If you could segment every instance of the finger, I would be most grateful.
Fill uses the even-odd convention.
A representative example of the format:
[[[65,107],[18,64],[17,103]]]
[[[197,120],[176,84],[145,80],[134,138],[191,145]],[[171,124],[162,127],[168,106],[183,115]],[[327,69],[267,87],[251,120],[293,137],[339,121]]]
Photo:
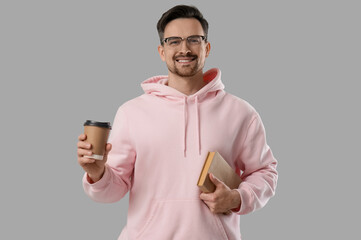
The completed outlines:
[[[228,215],[232,213],[231,210],[225,210],[218,207],[217,207],[216,203],[215,203],[211,201],[203,201],[210,210],[211,212],[216,214],[221,213],[225,214],[223,215]]]
[[[91,151],[84,149],[78,148],[78,149],[77,153],[79,157],[87,156],[91,156],[93,154],[92,151]]]
[[[83,141],[79,141],[77,144],[77,147],[80,148],[87,149],[91,149],[91,144]]]
[[[207,202],[210,201],[214,201],[213,194],[211,193],[201,193],[200,195],[200,199],[206,202],[207,200]]]
[[[209,173],[210,178],[213,183],[217,186],[219,185],[223,185],[225,184],[221,181],[215,176],[211,173]]]
[[[209,201],[204,201],[205,204],[210,208],[214,208],[214,203]]]
[[[105,152],[103,156],[103,160],[107,159],[108,155],[112,148],[112,146],[109,142],[106,146]]]
[[[112,148],[112,144],[108,143],[107,142],[106,149],[106,154],[110,152]]]
[[[94,163],[96,160],[92,158],[81,157],[77,159],[79,160],[78,161],[81,166],[85,166],[83,165]]]
[[[203,201],[207,201],[207,195],[203,193],[200,194],[200,199]]]
[[[213,203],[207,201],[203,201],[206,206],[210,209],[214,209]]]
[[[208,206],[208,207],[211,212],[211,213],[216,214],[217,214],[217,210],[213,207],[212,206]]]
[[[78,136],[78,140],[81,141],[87,140],[85,139],[87,138],[86,134],[82,133],[82,134]]]

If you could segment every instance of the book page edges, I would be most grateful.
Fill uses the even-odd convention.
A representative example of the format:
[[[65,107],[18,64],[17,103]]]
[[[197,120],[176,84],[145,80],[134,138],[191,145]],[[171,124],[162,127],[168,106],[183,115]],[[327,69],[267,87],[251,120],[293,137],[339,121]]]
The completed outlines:
[[[215,153],[216,152],[209,152],[208,154],[200,175],[197,185],[202,189],[202,187],[203,187],[208,176],[208,172],[214,157]]]

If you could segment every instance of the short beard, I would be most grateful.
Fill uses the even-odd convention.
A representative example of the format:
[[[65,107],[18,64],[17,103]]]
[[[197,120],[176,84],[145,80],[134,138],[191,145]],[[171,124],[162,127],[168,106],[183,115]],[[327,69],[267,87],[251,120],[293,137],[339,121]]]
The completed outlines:
[[[169,71],[172,73],[181,77],[192,77],[196,75],[203,67],[202,65],[201,69],[198,63],[197,63],[185,73],[183,73],[180,69],[176,67],[176,58],[181,56],[178,56],[173,58],[174,63],[174,67],[172,68],[171,66],[167,66]],[[198,59],[198,57],[194,55],[188,55],[188,54],[184,57],[195,57],[194,61],[197,61]]]
[[[190,70],[185,73],[182,72],[177,68],[176,67],[172,68],[168,67],[168,70],[174,74],[179,76],[182,77],[191,77],[195,75],[198,71],[198,65],[193,66]]]

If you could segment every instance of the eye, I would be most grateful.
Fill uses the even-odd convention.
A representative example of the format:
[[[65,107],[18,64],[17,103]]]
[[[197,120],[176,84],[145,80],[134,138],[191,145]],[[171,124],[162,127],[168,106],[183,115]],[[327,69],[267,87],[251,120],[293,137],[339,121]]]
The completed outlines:
[[[192,37],[190,37],[188,38],[188,42],[191,44],[199,44],[200,42],[200,37],[196,36]]]
[[[176,45],[180,44],[181,40],[179,39],[169,39],[168,42],[169,45]]]

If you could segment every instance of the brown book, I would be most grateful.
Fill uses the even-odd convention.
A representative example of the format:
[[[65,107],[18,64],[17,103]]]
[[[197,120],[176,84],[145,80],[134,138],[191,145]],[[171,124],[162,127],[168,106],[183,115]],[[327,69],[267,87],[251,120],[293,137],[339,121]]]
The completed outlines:
[[[209,177],[209,173],[211,173],[224,183],[231,189],[236,189],[242,181],[239,175],[235,171],[223,158],[218,152],[209,152],[206,159],[197,184],[201,191],[207,193],[215,191],[215,186]]]

